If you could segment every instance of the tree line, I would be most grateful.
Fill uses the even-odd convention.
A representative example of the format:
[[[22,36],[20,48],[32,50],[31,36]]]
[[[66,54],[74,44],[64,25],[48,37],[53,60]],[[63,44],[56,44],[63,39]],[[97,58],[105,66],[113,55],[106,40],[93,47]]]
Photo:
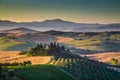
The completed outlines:
[[[31,61],[27,60],[29,61],[18,62],[8,63],[0,63],[1,66],[22,66],[31,65],[32,64]]]

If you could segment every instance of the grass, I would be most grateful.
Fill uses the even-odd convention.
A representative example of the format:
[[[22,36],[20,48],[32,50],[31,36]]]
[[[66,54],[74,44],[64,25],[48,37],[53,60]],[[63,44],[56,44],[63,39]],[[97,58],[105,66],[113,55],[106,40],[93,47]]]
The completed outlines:
[[[67,73],[57,67],[56,67],[52,65],[36,65],[32,66],[27,66],[21,67],[23,66],[19,67],[20,66],[9,67],[4,70],[5,72],[9,69],[11,69],[11,68],[15,70],[16,75],[23,80],[75,80],[73,76],[71,76]]]
[[[102,50],[100,45],[104,42],[99,40],[86,39],[84,40],[76,40],[65,42],[65,44],[69,44],[81,49],[90,50],[92,50],[97,51],[95,50],[101,51]]]
[[[115,34],[117,35],[112,35],[111,34],[110,39],[116,40],[114,39],[119,40],[120,40],[120,34]]]
[[[87,39],[85,40],[75,40],[67,42],[65,43],[75,45],[77,47],[83,46],[94,45],[101,44],[103,42],[99,40],[92,41],[94,40]]]
[[[11,51],[15,51],[19,50],[24,51],[30,48],[35,46],[36,44],[35,43],[21,42],[17,42],[8,40],[2,37],[0,39],[0,43],[1,47],[0,45],[0,50],[6,50]]]

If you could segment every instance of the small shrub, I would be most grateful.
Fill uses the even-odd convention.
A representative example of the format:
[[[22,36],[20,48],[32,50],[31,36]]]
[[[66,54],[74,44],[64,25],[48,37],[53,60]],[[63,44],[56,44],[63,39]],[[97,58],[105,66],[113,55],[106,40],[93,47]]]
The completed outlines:
[[[118,61],[117,59],[113,58],[111,60],[111,65],[117,65]]]

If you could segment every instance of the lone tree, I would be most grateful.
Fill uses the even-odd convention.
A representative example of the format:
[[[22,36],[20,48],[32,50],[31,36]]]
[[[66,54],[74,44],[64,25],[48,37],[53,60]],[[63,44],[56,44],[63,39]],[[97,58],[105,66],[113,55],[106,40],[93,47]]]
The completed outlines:
[[[113,65],[117,65],[118,61],[117,59],[113,58],[111,60],[111,64]]]

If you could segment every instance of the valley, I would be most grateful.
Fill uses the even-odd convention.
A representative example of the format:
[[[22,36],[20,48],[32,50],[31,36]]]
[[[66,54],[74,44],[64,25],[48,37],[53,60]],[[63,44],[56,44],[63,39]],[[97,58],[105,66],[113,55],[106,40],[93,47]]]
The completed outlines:
[[[120,0],[0,0],[0,80],[120,80]]]

